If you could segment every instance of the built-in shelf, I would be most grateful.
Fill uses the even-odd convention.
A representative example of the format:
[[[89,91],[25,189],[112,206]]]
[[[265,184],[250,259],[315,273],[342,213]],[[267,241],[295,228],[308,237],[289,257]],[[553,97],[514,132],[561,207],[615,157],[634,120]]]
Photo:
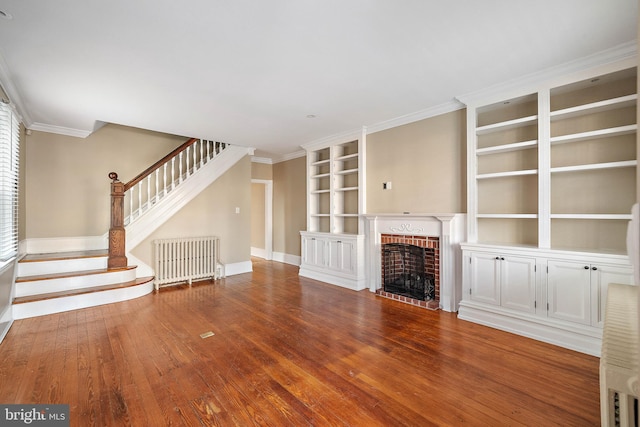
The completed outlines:
[[[637,166],[637,160],[628,160],[630,161],[609,162],[605,163],[591,164],[579,165],[573,166],[555,167],[550,169],[550,173],[572,172],[590,170],[607,169],[622,168],[633,167]]]
[[[505,219],[533,219],[538,218],[538,214],[483,214],[479,214],[481,213],[477,214],[477,218],[484,218]]]
[[[476,155],[480,156],[485,155],[516,151],[527,149],[532,149],[537,147],[538,141],[536,140],[532,140],[530,141],[526,141],[508,144],[498,145],[489,147],[481,148],[476,149]]]
[[[588,220],[631,220],[632,216],[631,214],[553,214],[549,214],[552,219],[565,219]]]
[[[550,112],[550,116],[552,121],[560,119],[563,119],[580,116],[587,114],[594,114],[600,112],[623,108],[632,107],[636,105],[637,99],[637,94],[629,95],[601,101]]]
[[[502,131],[530,125],[535,125],[537,121],[537,114],[532,116],[524,117],[505,121],[483,126],[477,127],[476,132],[477,135],[483,135],[494,132],[498,131]]]
[[[573,134],[551,137],[549,142],[553,145],[556,144],[589,140],[594,139],[617,136],[634,133],[637,131],[637,124],[631,124],[633,125],[628,125],[590,131]]]
[[[508,177],[519,176],[530,175],[534,175],[538,172],[535,168],[531,170],[525,170],[511,171],[491,173],[482,174],[476,175],[476,179],[480,180],[485,179],[501,178]]]

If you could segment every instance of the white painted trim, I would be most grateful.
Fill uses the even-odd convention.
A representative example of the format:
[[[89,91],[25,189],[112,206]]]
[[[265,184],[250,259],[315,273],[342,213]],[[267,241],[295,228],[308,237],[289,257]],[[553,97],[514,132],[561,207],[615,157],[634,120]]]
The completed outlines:
[[[14,320],[12,304],[9,304],[5,309],[0,316],[0,344],[8,332],[12,325]]]
[[[366,127],[364,125],[363,127],[345,132],[328,136],[302,145],[303,148],[308,151],[312,151],[326,147],[332,145],[334,145],[352,141],[359,140],[366,131]]]
[[[14,305],[14,319],[21,319],[91,307],[129,300],[149,294],[154,291],[153,281],[149,281],[148,283],[122,288],[71,296]]]
[[[136,270],[136,278],[140,278],[144,277],[155,276],[155,272],[152,267],[148,265],[135,256],[130,252],[126,254],[127,259],[127,263],[130,267],[134,265],[137,266]]]
[[[517,315],[497,308],[493,311],[488,311],[486,305],[476,308],[471,301],[461,301],[457,318],[523,336],[576,351],[599,357],[601,350],[601,331],[594,328],[581,328],[577,323],[573,330],[559,325],[555,325],[547,319],[542,321],[534,316]]]
[[[261,248],[251,247],[251,256],[261,258],[266,260],[267,258],[267,254],[265,249]]]
[[[77,129],[59,126],[46,124],[42,123],[32,123],[27,126],[27,129],[32,130],[57,134],[68,136],[81,138],[85,138],[92,134],[94,130],[89,130]]]
[[[459,101],[454,99],[445,103],[431,107],[412,113],[388,120],[371,125],[367,125],[367,134],[370,134],[397,127],[445,114],[465,108],[465,105]]]
[[[300,266],[301,264],[301,257],[299,256],[284,253],[278,252],[274,252],[273,255],[273,261],[281,262],[284,263],[296,266]]]
[[[271,158],[263,157],[252,156],[251,158],[251,162],[253,163],[272,164],[273,164],[273,160]]]
[[[614,69],[620,69],[629,68],[637,65],[637,43],[632,41],[586,57],[514,79],[473,92],[456,96],[457,100],[468,106],[483,105],[491,104],[506,99],[515,98],[525,94],[536,93],[541,86],[552,87],[610,72]]]
[[[32,121],[27,109],[26,109],[19,93],[10,76],[9,68],[1,54],[0,57],[0,83],[10,99],[11,105],[14,106],[17,113],[20,117],[20,121],[24,123],[27,127]]]
[[[108,249],[108,244],[107,235],[102,236],[91,236],[69,237],[39,238],[32,238],[26,239],[20,242],[20,253],[56,253],[78,251],[93,250]]]
[[[249,273],[253,271],[251,260],[236,263],[228,264],[224,264],[225,274],[226,277],[245,273]]]
[[[263,184],[265,187],[264,198],[265,210],[264,214],[265,218],[265,234],[264,238],[265,240],[264,259],[271,260],[273,256],[273,181],[271,180],[252,179],[251,182],[257,184]]]
[[[351,276],[349,277],[343,276],[336,272],[327,269],[317,270],[310,266],[301,266],[299,272],[299,276],[308,278],[320,281],[330,285],[335,285],[355,291],[360,291],[368,288],[366,281],[364,277],[356,279]],[[328,273],[324,272],[326,271],[331,271]]]

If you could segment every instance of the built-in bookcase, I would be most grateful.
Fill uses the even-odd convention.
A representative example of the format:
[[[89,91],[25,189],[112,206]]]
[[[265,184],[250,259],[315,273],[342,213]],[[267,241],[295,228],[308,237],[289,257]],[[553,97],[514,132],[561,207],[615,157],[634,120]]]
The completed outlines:
[[[308,150],[308,165],[309,189],[308,231],[325,233],[348,234],[360,234],[360,221],[359,216],[363,208],[363,181],[361,164],[363,156],[363,140],[359,138],[354,140],[332,144],[328,146],[316,149]]]
[[[468,180],[469,242],[499,244],[595,252],[599,251],[625,253],[626,230],[636,192],[636,137],[637,71],[634,66],[551,87],[543,87],[532,93],[468,107]]]

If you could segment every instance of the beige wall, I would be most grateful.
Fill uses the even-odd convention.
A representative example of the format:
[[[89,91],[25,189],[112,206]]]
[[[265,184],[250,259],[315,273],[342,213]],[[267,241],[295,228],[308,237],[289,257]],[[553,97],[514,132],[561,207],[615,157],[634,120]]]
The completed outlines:
[[[306,158],[302,157],[274,164],[273,169],[274,194],[273,199],[273,250],[280,253],[297,256],[301,256],[299,231],[306,229]]]
[[[132,251],[133,255],[149,265],[153,265],[152,252],[152,243],[154,239],[183,237],[216,236],[220,237],[221,255],[221,261],[225,264],[244,262],[250,260],[250,241],[251,193],[251,164],[250,157],[246,156],[195,198],[185,207],[167,221]],[[240,212],[236,213],[235,208],[239,208]]]
[[[367,213],[453,213],[466,211],[466,122],[465,109],[367,135]],[[391,190],[382,190],[382,183],[391,181],[392,186]]]
[[[252,175],[252,179],[271,180],[273,179],[273,173],[272,169],[273,169],[271,164],[260,163],[256,162],[252,162],[252,170],[251,168]]]
[[[265,190],[266,185],[259,183],[252,183],[251,188],[251,248],[266,249],[265,238]]]
[[[25,138],[25,238],[97,236],[105,234],[109,227],[110,181],[107,174],[112,171],[118,172],[121,181],[126,182],[184,142],[187,138],[163,134],[132,128],[108,124],[85,139],[34,131]]]

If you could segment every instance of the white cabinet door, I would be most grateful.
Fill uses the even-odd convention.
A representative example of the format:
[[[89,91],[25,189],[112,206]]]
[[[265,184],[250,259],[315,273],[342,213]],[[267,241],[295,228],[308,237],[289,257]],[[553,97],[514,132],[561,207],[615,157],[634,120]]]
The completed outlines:
[[[303,253],[303,257],[302,262],[307,265],[316,266],[325,266],[325,251],[326,239],[319,238],[311,236],[302,236]]]
[[[356,243],[355,239],[342,238],[340,239],[329,239],[328,244],[328,261],[329,259],[328,267],[333,270],[348,274],[356,274],[356,258],[357,254]]]
[[[591,292],[590,288],[591,274],[591,264],[569,261],[548,260],[547,294],[548,310],[548,316],[553,318],[591,325]]]
[[[603,327],[604,316],[606,304],[608,284],[613,283],[618,283],[622,284],[633,285],[633,272],[632,268],[602,264],[591,264],[591,297],[592,301],[591,310],[592,308],[591,317],[593,326]]]
[[[500,274],[501,292],[501,305],[506,308],[532,313],[535,313],[536,295],[536,260],[532,258],[510,256],[500,257],[501,270]]]
[[[474,252],[470,254],[470,299],[478,302],[495,305],[500,305],[500,258],[494,254],[478,252]]]

